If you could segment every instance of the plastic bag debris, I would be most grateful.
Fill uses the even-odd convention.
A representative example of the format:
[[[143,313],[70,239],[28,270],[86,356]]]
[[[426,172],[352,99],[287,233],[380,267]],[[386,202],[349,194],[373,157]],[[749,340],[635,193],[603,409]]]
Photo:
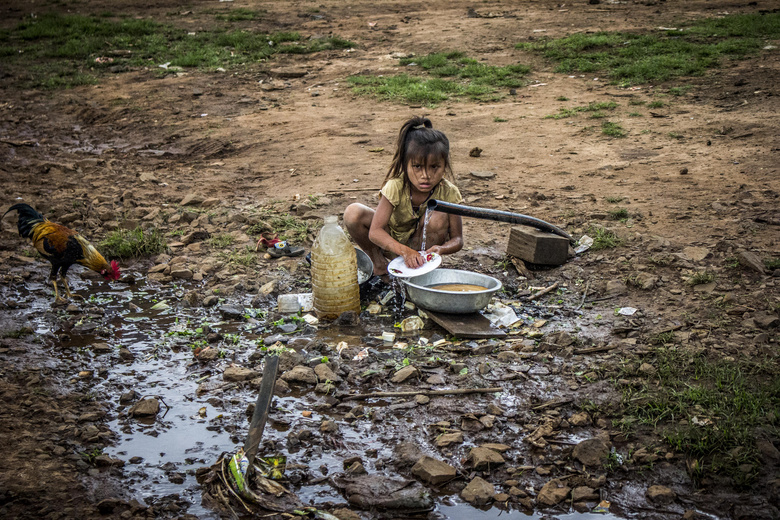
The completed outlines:
[[[483,315],[495,325],[506,327],[508,327],[520,320],[512,308],[501,303],[497,303],[492,306],[491,312]]]
[[[401,330],[405,332],[409,332],[417,330],[421,330],[424,326],[422,319],[418,316],[412,316],[405,319],[401,322]]]
[[[635,314],[638,310],[638,309],[631,307],[625,307],[618,309],[617,313],[621,315],[627,316],[631,316]]]
[[[578,246],[574,248],[575,253],[580,254],[588,250],[593,244],[593,238],[587,235],[583,235],[578,242]]]
[[[364,359],[368,356],[368,348],[364,348],[364,349],[360,351],[357,355],[354,356],[353,361],[360,361]]]
[[[341,354],[348,346],[347,342],[343,341],[342,341],[337,344],[336,348],[337,352],[338,355],[341,356]]]

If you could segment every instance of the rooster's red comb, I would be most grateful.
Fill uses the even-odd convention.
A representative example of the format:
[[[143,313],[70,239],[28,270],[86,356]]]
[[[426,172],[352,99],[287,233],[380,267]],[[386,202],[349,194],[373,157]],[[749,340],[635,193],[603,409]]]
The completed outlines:
[[[116,260],[112,260],[110,264],[112,272],[112,278],[117,281],[120,277],[120,272],[119,265]]]

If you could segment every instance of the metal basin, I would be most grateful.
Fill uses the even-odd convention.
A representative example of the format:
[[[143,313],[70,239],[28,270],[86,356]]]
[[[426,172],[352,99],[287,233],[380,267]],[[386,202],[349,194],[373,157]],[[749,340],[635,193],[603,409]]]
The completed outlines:
[[[373,274],[373,263],[369,256],[364,252],[356,247],[355,249],[358,274],[358,283],[362,284],[368,280]]]
[[[475,312],[484,308],[490,301],[494,293],[501,289],[502,283],[495,278],[482,274],[468,271],[439,268],[423,275],[403,279],[409,299],[422,308],[447,313],[463,314]],[[435,289],[429,286],[448,283],[470,284],[484,286],[486,290],[469,292],[459,292]]]

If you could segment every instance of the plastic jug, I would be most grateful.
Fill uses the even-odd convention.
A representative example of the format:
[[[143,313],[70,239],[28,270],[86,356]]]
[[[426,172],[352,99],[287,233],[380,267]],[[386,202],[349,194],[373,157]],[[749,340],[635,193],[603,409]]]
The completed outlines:
[[[346,311],[360,312],[360,297],[357,273],[356,253],[354,247],[345,233],[338,224],[336,216],[329,216],[324,219],[325,223],[312,247],[311,254],[311,267],[314,308],[318,318],[335,319],[342,313]]]

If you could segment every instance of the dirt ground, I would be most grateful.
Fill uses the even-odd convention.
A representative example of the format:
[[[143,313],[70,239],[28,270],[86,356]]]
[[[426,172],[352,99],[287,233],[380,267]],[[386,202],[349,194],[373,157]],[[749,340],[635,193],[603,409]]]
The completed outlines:
[[[637,307],[646,317],[646,332],[670,324],[705,339],[700,344],[728,356],[777,353],[777,329],[763,330],[747,323],[778,299],[778,272],[728,274],[726,263],[744,250],[766,259],[780,257],[780,187],[778,179],[780,54],[774,49],[695,78],[622,90],[593,75],[570,77],[556,73],[539,56],[513,48],[515,43],[579,32],[673,27],[685,20],[777,8],[773,0],[614,1],[420,2],[321,1],[317,2],[98,1],[39,4],[11,0],[3,5],[2,27],[11,27],[30,13],[52,10],[90,14],[108,11],[163,20],[197,31],[218,11],[243,7],[264,11],[262,19],[244,24],[261,31],[296,30],[305,35],[337,35],[358,43],[355,49],[280,56],[258,66],[220,72],[159,76],[153,67],[108,75],[96,86],[51,91],[21,90],[12,72],[0,75],[0,189],[6,206],[23,199],[54,221],[82,208],[69,224],[97,242],[118,214],[138,224],[156,207],[175,213],[186,194],[217,198],[223,220],[197,223],[218,229],[247,223],[241,216],[274,200],[297,215],[312,217],[341,213],[351,201],[372,204],[390,161],[398,128],[409,115],[424,114],[450,138],[456,178],[468,204],[531,215],[558,225],[577,238],[593,223],[609,226],[627,241],[624,247],[591,253],[559,269],[544,271],[533,285],[559,280],[581,296],[575,280],[586,280],[593,296],[607,296],[607,283],[648,271],[659,277],[656,286],[647,290],[631,287],[606,305]],[[177,507],[150,509],[123,491],[122,468],[88,465],[78,453],[84,446],[110,444],[114,435],[100,420],[110,406],[60,386],[69,378],[46,354],[56,341],[5,336],[1,345],[0,389],[5,404],[0,415],[0,512],[4,518],[72,518],[177,516]],[[349,75],[398,72],[397,56],[454,49],[494,65],[525,63],[532,67],[528,85],[494,103],[451,101],[432,109],[354,97],[345,81]],[[464,219],[465,249],[449,262],[475,270],[493,268],[504,256],[510,225]],[[0,275],[8,286],[36,282],[44,299],[50,296],[43,283],[49,267],[18,255],[25,247],[7,216],[0,237]],[[708,496],[723,518],[771,517],[770,501],[777,505],[777,466],[769,467],[754,491]],[[629,134],[620,140],[601,135],[585,116],[558,120],[543,118],[562,107],[612,100],[621,104],[615,117]],[[650,101],[678,85],[693,85],[685,96],[666,96],[663,109],[637,108],[645,117],[628,117],[630,99]],[[712,299],[726,295],[745,311],[724,322],[712,317]],[[702,293],[685,284],[685,277],[706,269],[718,275],[715,285]],[[628,224],[608,220],[609,198],[621,198],[631,217]],[[652,270],[650,257],[674,254],[679,262]],[[262,259],[250,276],[267,277],[278,265]],[[209,251],[177,248],[197,262],[206,262]],[[150,261],[141,260],[127,267],[145,274]],[[172,232],[176,227],[153,217],[148,221]],[[496,175],[486,180],[470,173],[488,171]],[[19,323],[4,322],[5,331],[19,330]],[[15,311],[13,301],[3,301],[3,311]],[[468,154],[476,146],[483,150],[478,158]]]

